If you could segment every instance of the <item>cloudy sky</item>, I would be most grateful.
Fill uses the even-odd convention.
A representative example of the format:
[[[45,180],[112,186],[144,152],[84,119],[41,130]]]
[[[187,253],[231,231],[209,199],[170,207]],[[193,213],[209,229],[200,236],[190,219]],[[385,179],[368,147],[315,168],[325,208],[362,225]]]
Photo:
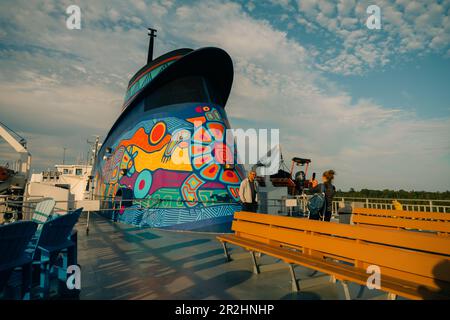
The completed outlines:
[[[74,161],[85,156],[88,148],[86,141],[96,135],[104,137],[119,113],[128,80],[145,62],[148,42],[146,27],[152,26],[158,29],[156,56],[181,47],[219,46],[232,56],[235,70],[235,79],[227,110],[233,128],[279,128],[283,154],[287,160],[295,155],[312,158],[314,171],[320,172],[331,167],[337,171],[336,184],[340,189],[381,188],[440,191],[450,189],[450,1],[379,1],[328,0],[312,1],[277,0],[267,1],[175,0],[33,1],[1,0],[0,8],[0,120],[27,138],[35,171],[50,167],[62,161],[63,148],[67,148],[66,161]],[[81,8],[81,30],[66,29],[66,8],[74,3]],[[366,28],[367,6],[377,4],[381,10],[381,31]],[[14,153],[4,142],[0,142],[0,165],[15,158]]]

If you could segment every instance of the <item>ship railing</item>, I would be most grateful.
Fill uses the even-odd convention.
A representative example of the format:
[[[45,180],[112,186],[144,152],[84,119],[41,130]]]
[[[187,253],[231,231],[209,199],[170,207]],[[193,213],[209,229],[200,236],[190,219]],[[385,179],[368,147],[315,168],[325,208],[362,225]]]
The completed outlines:
[[[379,198],[339,197],[334,199],[332,206],[332,213],[335,218],[341,214],[347,214],[351,213],[353,208],[358,207],[384,209],[398,209],[400,205],[403,210],[411,211],[434,212],[450,213],[450,200],[438,200]],[[142,209],[146,210],[161,207],[173,207],[175,202],[176,205],[182,206],[185,200],[174,200],[157,198],[137,199],[106,198],[98,195],[94,195],[93,200],[84,200],[80,201],[72,200],[66,201],[56,200],[55,213],[62,214],[80,207],[85,207],[85,212],[114,213],[121,209],[124,212],[130,210]],[[259,212],[269,213],[282,215],[303,216],[307,216],[308,212],[307,207],[309,195],[299,195],[284,197],[275,199],[259,198]],[[20,213],[23,220],[30,220],[37,204],[47,198],[43,196],[36,196],[32,198],[25,198],[21,196],[0,195],[0,223],[5,212],[11,212]],[[212,199],[208,201],[201,201],[202,203],[211,205],[218,204],[228,204],[233,203],[229,200],[225,201],[221,200]],[[90,207],[85,206],[88,201],[96,203]],[[292,200],[296,200],[294,206]],[[133,205],[129,206],[131,200]]]
[[[54,213],[61,214],[83,207],[85,212],[97,212],[102,213],[115,212],[121,209],[124,211],[140,209],[149,209],[161,207],[168,207],[179,206],[187,202],[191,203],[199,202],[210,205],[229,204],[236,202],[230,199],[228,200],[218,200],[212,199],[208,201],[198,201],[174,200],[157,198],[135,199],[123,199],[118,197],[114,198],[110,197],[102,197],[95,195],[93,200],[55,200],[55,204]],[[12,212],[19,213],[22,220],[30,220],[37,204],[43,200],[48,199],[48,197],[42,196],[33,196],[32,198],[21,196],[6,196],[0,195],[0,217],[6,212]],[[132,201],[132,207],[130,204]],[[2,222],[0,218],[0,223]]]
[[[9,195],[0,195],[0,223],[3,222],[2,219],[6,213],[10,213],[14,216],[14,220],[20,219],[23,220],[30,220],[33,214],[37,204],[42,201],[51,198],[42,196],[37,196],[32,198],[28,198],[23,196]],[[56,204],[54,212],[62,214],[70,210],[62,208],[58,208]],[[69,202],[67,201],[55,201],[56,203],[65,204],[65,207],[67,207]]]
[[[435,212],[450,213],[450,200],[408,199],[381,198],[341,197],[335,198],[332,205],[333,213],[345,212],[346,209],[357,207],[384,209],[396,209],[396,202],[401,206],[403,210],[410,211]],[[139,208],[147,208],[151,204],[160,205],[164,203],[174,203],[192,202],[194,201],[164,199],[158,198],[136,199],[119,199],[95,195],[94,199],[99,202],[100,211],[106,211],[115,210],[130,201]],[[22,196],[4,195],[0,195],[0,213],[5,211],[5,208],[13,208],[22,207],[24,215],[32,213],[37,203],[47,198],[43,196],[26,197],[26,199]],[[265,206],[279,208],[281,212],[286,212],[289,207],[285,204],[287,199],[297,199],[297,204],[295,208],[306,211],[309,195],[298,195],[272,199],[260,199],[260,207],[262,202],[266,202]],[[61,213],[76,209],[82,201],[71,200],[67,201],[56,200],[55,212]],[[230,200],[224,201],[214,199],[207,201],[197,201],[207,204],[228,204],[234,202]]]
[[[353,208],[362,208],[385,209],[389,210],[400,209],[407,211],[450,213],[450,200],[428,199],[423,199],[379,198],[344,197],[340,197],[338,198],[334,198],[333,205],[333,212],[337,213],[339,212],[348,213]]]
[[[353,208],[362,208],[387,209],[391,210],[396,209],[400,209],[407,211],[450,213],[450,200],[428,199],[411,199],[379,198],[347,197],[335,197],[332,203],[332,214],[336,217],[340,214],[351,214]],[[290,214],[307,216],[307,209],[308,201],[311,195],[304,195],[290,196],[274,199],[262,198],[259,202],[259,206],[262,212],[270,212],[276,214]],[[297,200],[296,204],[292,207],[292,201],[287,206],[288,199],[293,200]]]

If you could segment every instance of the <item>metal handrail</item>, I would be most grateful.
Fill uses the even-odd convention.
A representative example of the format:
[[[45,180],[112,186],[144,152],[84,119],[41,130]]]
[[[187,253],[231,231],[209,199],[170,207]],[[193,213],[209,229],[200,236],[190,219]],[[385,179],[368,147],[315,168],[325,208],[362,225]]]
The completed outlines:
[[[379,198],[338,197],[333,200],[332,207],[333,216],[343,212],[352,208],[356,205],[368,208],[391,209],[395,208],[392,202],[396,200],[401,203],[403,210],[414,211],[439,212],[450,213],[450,200],[401,199]],[[123,210],[150,209],[155,208],[163,203],[168,203],[172,202],[179,203],[194,202],[208,204],[225,204],[236,203],[233,201],[224,201],[220,200],[202,201],[174,200],[157,198],[135,199],[119,199],[111,197],[101,197],[95,194],[94,199],[99,201],[100,210],[97,212],[104,212],[115,211],[128,201],[132,201],[132,206],[123,208]],[[43,200],[46,197],[34,197],[23,202],[24,197],[16,196],[2,196],[0,198],[0,214],[6,212],[11,209],[21,208],[24,220],[29,220],[37,203]],[[274,199],[265,199],[267,202],[266,207],[279,208],[279,212],[286,213],[292,210],[303,213],[307,211],[308,194]],[[54,211],[59,214],[75,209],[77,200],[59,201],[57,199]],[[298,205],[292,209],[285,206],[285,199],[298,199]],[[417,200],[420,204],[415,203]]]

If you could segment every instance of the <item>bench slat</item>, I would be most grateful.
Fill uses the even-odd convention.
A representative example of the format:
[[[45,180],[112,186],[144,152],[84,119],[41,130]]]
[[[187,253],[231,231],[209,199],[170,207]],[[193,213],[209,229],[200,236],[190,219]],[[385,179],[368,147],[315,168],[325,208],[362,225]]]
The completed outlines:
[[[450,233],[450,223],[445,223],[433,221],[418,220],[397,218],[395,217],[385,217],[377,216],[363,215],[357,214],[352,219],[353,223],[394,227],[406,228],[411,229]]]
[[[392,216],[406,218],[410,218],[430,220],[441,221],[446,222],[450,222],[450,214],[446,213],[428,212],[411,211],[397,210],[384,209],[362,208],[353,208],[352,213],[355,214],[360,214],[382,216]]]

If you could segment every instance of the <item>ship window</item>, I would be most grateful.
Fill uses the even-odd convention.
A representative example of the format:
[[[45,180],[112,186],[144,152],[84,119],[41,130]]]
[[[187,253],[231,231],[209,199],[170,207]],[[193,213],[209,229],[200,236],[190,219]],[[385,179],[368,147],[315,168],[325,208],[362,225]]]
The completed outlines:
[[[190,102],[210,102],[208,91],[204,79],[199,76],[190,76],[177,79],[168,83],[157,89],[155,91],[145,98],[145,110],[156,108],[162,106]]]

